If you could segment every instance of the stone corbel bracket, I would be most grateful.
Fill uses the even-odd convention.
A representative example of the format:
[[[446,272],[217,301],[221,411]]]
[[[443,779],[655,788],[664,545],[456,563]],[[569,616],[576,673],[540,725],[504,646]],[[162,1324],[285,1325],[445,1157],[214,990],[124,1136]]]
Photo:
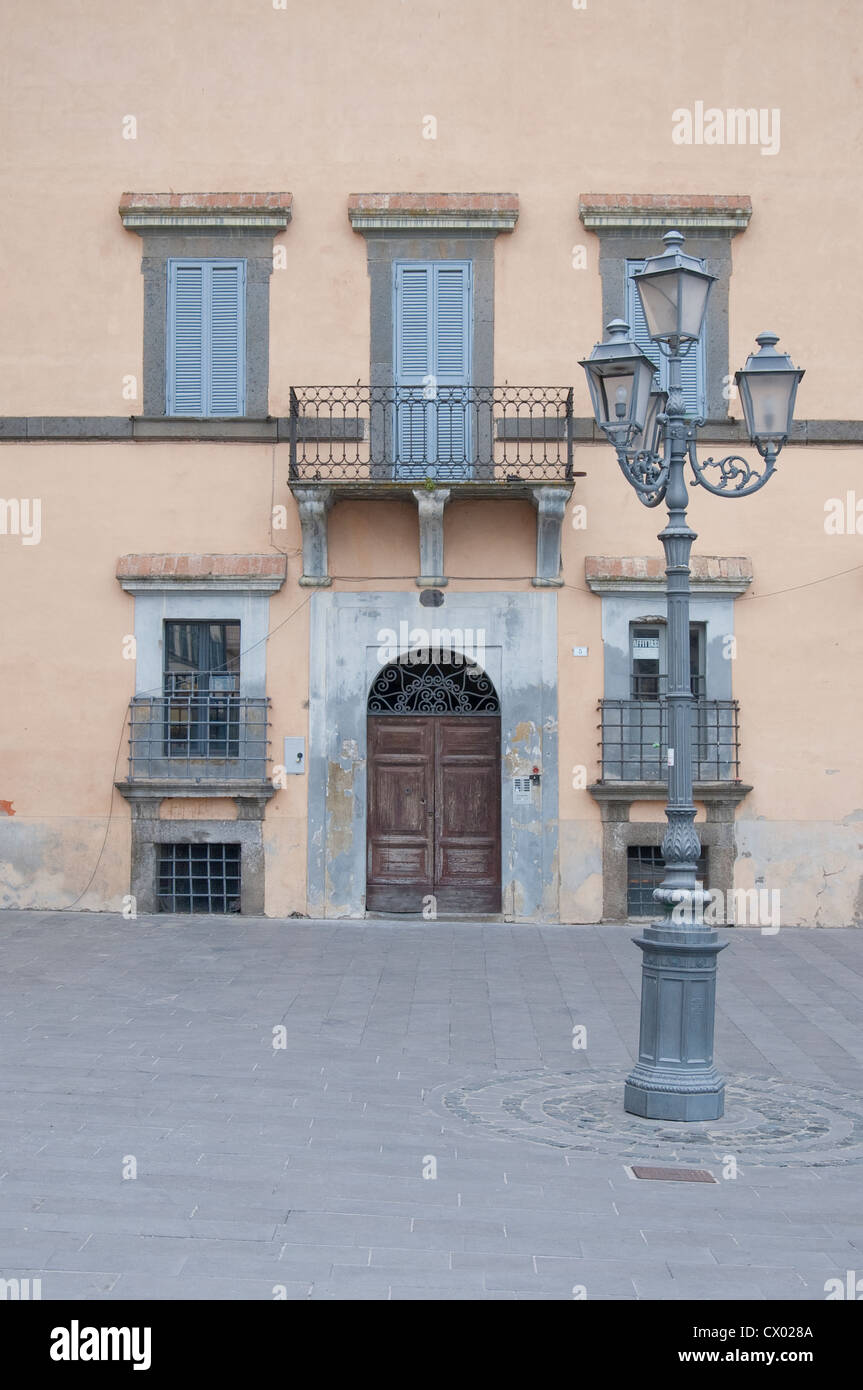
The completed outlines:
[[[332,580],[328,573],[328,530],[327,515],[334,502],[333,488],[319,486],[303,487],[293,485],[292,491],[298,507],[302,538],[303,560],[303,572],[299,580],[300,586],[313,588],[332,586]]]
[[[533,587],[561,587],[564,583],[561,573],[561,554],[562,528],[566,507],[572,492],[572,487],[546,485],[533,487],[531,491],[533,504],[537,509],[536,574],[532,580]]]
[[[411,489],[417,502],[419,518],[420,574],[415,580],[418,587],[442,587],[447,585],[444,562],[444,509],[451,496],[451,489],[445,488],[425,489]]]

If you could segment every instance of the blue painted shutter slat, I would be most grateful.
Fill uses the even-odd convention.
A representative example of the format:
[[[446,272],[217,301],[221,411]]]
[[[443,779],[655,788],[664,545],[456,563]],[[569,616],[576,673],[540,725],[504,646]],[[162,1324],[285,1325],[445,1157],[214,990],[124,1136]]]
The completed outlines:
[[[684,401],[688,412],[699,417],[703,413],[703,385],[705,377],[704,366],[704,339],[699,340],[681,360],[681,378]]]
[[[425,266],[398,266],[396,284],[397,331],[396,346],[396,384],[398,390],[397,421],[398,460],[405,463],[424,463],[428,456],[427,426],[431,426],[430,413],[421,389],[432,368],[432,276],[431,267]]]
[[[209,385],[208,413],[212,415],[237,415],[243,412],[244,365],[243,360],[243,319],[244,305],[242,264],[224,265],[215,264],[210,267],[210,356],[208,377]]]
[[[398,385],[421,385],[423,378],[432,371],[431,312],[431,268],[427,266],[399,266],[397,288],[398,318],[398,360],[397,365]]]
[[[437,431],[437,460],[442,463],[459,464],[467,461],[467,409],[465,388],[469,383],[468,340],[468,302],[469,282],[467,266],[436,265],[435,269],[434,370],[438,386]]]
[[[422,477],[430,467],[464,465],[468,455],[468,410],[465,387],[469,386],[470,362],[469,310],[470,288],[470,266],[466,263],[429,262],[397,265],[394,285],[396,306],[395,383],[398,390],[397,419],[397,461],[404,465],[427,465],[415,473]]]
[[[667,389],[668,379],[667,361],[661,354],[657,344],[652,341],[648,333],[637,287],[631,276],[644,268],[644,261],[631,261],[627,261],[626,304],[627,320],[631,326],[633,339],[657,367],[657,373],[654,378],[653,389]],[[702,414],[705,372],[704,337],[691,348],[681,362],[681,376],[685,408],[690,415]]]
[[[245,262],[204,260],[199,262],[169,262],[168,344],[166,408],[168,414],[204,416],[243,414],[245,409],[245,342]]]
[[[204,301],[204,267],[200,264],[176,264],[172,268],[170,300],[168,393],[167,410],[169,414],[198,415],[204,411],[203,378]]]
[[[467,302],[468,280],[466,267],[436,266],[436,293],[435,374],[441,384],[468,385],[467,338]]]

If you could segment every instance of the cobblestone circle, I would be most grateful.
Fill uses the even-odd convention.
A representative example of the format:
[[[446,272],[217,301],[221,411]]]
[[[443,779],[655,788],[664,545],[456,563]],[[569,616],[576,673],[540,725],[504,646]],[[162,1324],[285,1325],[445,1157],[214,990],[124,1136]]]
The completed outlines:
[[[739,1163],[776,1167],[826,1167],[863,1162],[863,1097],[825,1086],[816,1088],[773,1079],[742,1077],[726,1079],[726,1114],[718,1121],[687,1123],[648,1120],[626,1114],[623,1108],[623,1072],[553,1073],[537,1070],[439,1089],[428,1098],[450,1118],[506,1136],[567,1150],[613,1154],[627,1161],[662,1159],[687,1165],[719,1161],[731,1153]]]

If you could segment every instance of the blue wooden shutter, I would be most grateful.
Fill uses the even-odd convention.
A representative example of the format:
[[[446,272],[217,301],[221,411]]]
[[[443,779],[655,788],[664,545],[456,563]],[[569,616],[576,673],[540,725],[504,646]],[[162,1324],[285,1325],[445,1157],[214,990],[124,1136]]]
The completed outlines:
[[[704,335],[700,341],[692,346],[681,362],[681,377],[684,402],[688,413],[697,417],[704,414],[705,353]]]
[[[210,267],[210,346],[208,379],[209,385],[208,414],[216,416],[242,415],[244,411],[244,311],[245,307],[244,282],[244,262],[231,264],[214,262]]]
[[[436,458],[442,465],[464,465],[468,459],[468,408],[466,388],[469,384],[469,264],[436,264],[435,269],[434,330],[434,372],[438,387]]]
[[[427,402],[423,394],[423,385],[433,371],[432,311],[433,293],[433,273],[431,265],[396,265],[395,299],[396,303],[395,383],[397,390],[397,460],[401,463],[425,463],[430,457],[433,434],[431,414],[434,401]]]
[[[168,364],[166,409],[168,414],[199,415],[204,414],[203,354],[204,346],[204,267],[202,263],[194,264],[169,262]]]
[[[643,269],[645,262],[629,260],[627,264],[626,299],[626,318],[631,328],[634,341],[657,367],[652,389],[668,389],[668,363],[661,353],[658,346],[649,336],[637,288],[632,276]],[[703,413],[705,369],[704,337],[691,348],[681,362],[681,375],[685,408],[688,414],[697,416]]]
[[[245,261],[168,261],[168,312],[166,413],[170,415],[219,416],[243,415],[245,408],[245,362],[244,357],[245,297]]]
[[[395,268],[395,383],[397,390],[397,461],[402,465],[425,465],[414,469],[415,477],[458,467],[463,469],[468,455],[468,412],[466,388],[470,381],[470,263],[463,262],[398,263]]]

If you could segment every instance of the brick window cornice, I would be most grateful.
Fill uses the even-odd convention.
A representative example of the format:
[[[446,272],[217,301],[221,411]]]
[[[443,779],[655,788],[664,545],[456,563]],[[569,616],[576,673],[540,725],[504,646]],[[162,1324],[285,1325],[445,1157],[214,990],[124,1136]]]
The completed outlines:
[[[658,555],[643,556],[585,556],[585,577],[589,588],[596,594],[633,593],[666,593],[665,561]],[[753,580],[753,565],[750,557],[708,556],[695,555],[691,559],[691,581],[693,589],[703,592],[720,592],[733,595],[743,593]]]
[[[121,197],[119,211],[124,227],[137,232],[162,228],[255,228],[268,229],[275,233],[286,228],[292,216],[292,196],[291,192],[219,193],[146,193],[124,192]]]
[[[586,194],[579,196],[579,216],[586,229],[601,232],[657,229],[675,226],[682,230],[691,229],[738,231],[745,229],[751,217],[752,205],[749,195],[727,194]]]
[[[354,194],[348,196],[348,213],[353,229],[362,232],[370,230],[408,231],[425,230],[510,232],[515,228],[519,211],[518,195],[510,193],[436,193],[395,192]]]
[[[287,561],[284,556],[268,554],[129,554],[119,557],[116,577],[125,591],[133,593],[157,589],[216,589],[224,591],[251,591],[273,593],[282,587],[286,579]]]

